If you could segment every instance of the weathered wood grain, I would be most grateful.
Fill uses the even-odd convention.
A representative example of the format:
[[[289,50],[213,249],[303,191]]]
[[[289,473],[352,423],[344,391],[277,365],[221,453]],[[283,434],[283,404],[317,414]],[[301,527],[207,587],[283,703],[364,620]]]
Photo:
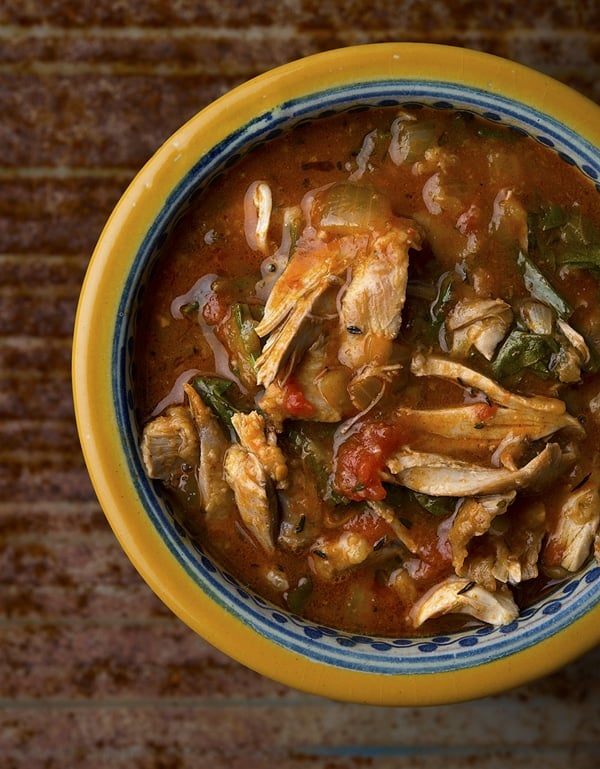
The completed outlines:
[[[339,704],[290,692],[239,690],[232,694],[205,688],[190,696],[177,696],[157,690],[148,699],[108,697],[79,702],[57,698],[53,700],[52,719],[46,721],[47,710],[34,700],[19,700],[9,713],[0,713],[0,746],[10,758],[26,752],[32,766],[124,767],[134,761],[136,766],[261,767],[275,765],[293,769],[306,765],[343,768],[360,766],[462,769],[467,766],[497,769],[501,767],[560,766],[589,769],[595,765],[598,735],[597,721],[591,716],[581,719],[581,701],[565,697],[558,706],[540,690],[517,690],[513,697],[506,696],[448,707],[390,709]],[[115,670],[106,674],[103,685],[109,689],[121,673]],[[86,672],[90,677],[98,673],[92,668]],[[14,760],[6,766],[21,766]],[[574,678],[583,672],[573,669]]]
[[[402,26],[426,33],[434,27],[449,29],[471,28],[489,30],[500,35],[505,28],[542,26],[551,28],[556,32],[573,27],[593,28],[599,17],[597,4],[592,0],[547,3],[542,0],[532,0],[524,6],[505,0],[492,4],[474,4],[468,0],[456,0],[451,4],[440,2],[419,3],[414,1],[390,3],[385,0],[375,0],[367,4],[360,0],[349,0],[342,6],[335,0],[266,0],[260,4],[213,0],[197,3],[192,0],[181,0],[175,3],[165,3],[160,0],[136,0],[126,3],[104,0],[83,4],[72,0],[34,0],[24,3],[19,0],[5,0],[0,13],[0,23],[27,25],[44,23],[70,27],[100,26],[117,26],[168,27],[193,24],[211,27],[242,28],[252,25],[277,28],[292,25],[299,28],[320,29],[328,22],[329,30],[344,34],[359,26],[369,30]]]

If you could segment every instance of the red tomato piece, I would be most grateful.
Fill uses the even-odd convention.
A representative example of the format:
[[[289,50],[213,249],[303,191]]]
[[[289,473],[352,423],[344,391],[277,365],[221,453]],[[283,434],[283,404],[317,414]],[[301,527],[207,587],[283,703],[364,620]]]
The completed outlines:
[[[349,499],[357,501],[366,500],[382,500],[386,495],[381,476],[387,459],[402,443],[402,435],[398,427],[380,422],[364,423],[339,447],[334,478],[334,486],[336,491]]]
[[[284,393],[283,400],[283,406],[287,414],[291,417],[300,419],[304,418],[308,418],[314,414],[316,408],[306,398],[299,385],[290,376],[287,380],[283,388]]]

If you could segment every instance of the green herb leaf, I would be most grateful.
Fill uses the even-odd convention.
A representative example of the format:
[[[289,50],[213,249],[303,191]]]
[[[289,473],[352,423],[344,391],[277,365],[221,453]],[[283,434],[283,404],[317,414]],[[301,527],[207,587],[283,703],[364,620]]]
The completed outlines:
[[[307,423],[299,421],[288,423],[287,433],[284,439],[287,450],[295,454],[302,463],[305,476],[313,479],[319,494],[324,501],[337,505],[347,505],[349,500],[336,492],[333,488],[332,482],[331,449],[335,428],[335,424],[319,423]]]
[[[233,384],[230,380],[225,379],[218,377],[195,377],[192,381],[193,386],[206,404],[222,421],[226,427],[233,429],[232,416],[240,410],[235,408],[225,396],[225,394]]]
[[[549,205],[542,208],[539,212],[531,214],[529,218],[529,237],[531,249],[539,252],[542,257],[551,261],[559,267],[568,265],[572,267],[600,271],[600,232],[593,225],[589,219],[585,218],[579,208],[573,207],[570,212],[557,205]]]
[[[432,515],[441,517],[449,515],[454,511],[456,504],[456,499],[451,497],[445,497],[433,496],[413,491],[411,494],[415,501],[425,510]]]
[[[492,372],[496,378],[502,378],[519,373],[524,369],[533,369],[539,374],[547,373],[546,362],[553,351],[550,338],[515,329],[514,329],[505,340],[492,364]]]
[[[455,285],[456,275],[452,272],[447,272],[442,275],[438,282],[438,289],[436,297],[430,308],[430,315],[434,329],[439,328],[444,321],[448,304],[453,298],[455,291]]]
[[[553,308],[559,317],[566,320],[572,315],[573,309],[569,303],[560,295],[532,260],[524,253],[520,251],[517,258],[517,262],[523,273],[525,285],[530,294],[541,302]]]
[[[232,312],[239,334],[239,339],[240,353],[245,355],[253,364],[261,353],[261,345],[260,340],[255,331],[257,323],[252,314],[250,307],[246,304],[237,303],[232,308]]]

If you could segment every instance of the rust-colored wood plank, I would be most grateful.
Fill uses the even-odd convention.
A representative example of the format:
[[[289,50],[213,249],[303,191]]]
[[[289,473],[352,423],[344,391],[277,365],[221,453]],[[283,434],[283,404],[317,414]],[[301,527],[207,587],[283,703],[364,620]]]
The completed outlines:
[[[23,702],[10,713],[0,713],[0,747],[9,757],[26,753],[32,766],[70,766],[118,769],[122,766],[149,767],[254,767],[262,769],[275,765],[295,769],[304,766],[338,768],[365,766],[429,769],[476,767],[483,769],[568,766],[577,769],[592,769],[598,747],[598,732],[591,715],[582,721],[569,703],[547,700],[545,710],[532,709],[527,698],[520,697],[521,691],[476,703],[465,703],[451,707],[390,709],[340,704],[294,694],[279,697],[276,693],[257,699],[220,698],[207,689],[188,699],[105,700],[76,707],[76,703],[56,700],[50,721],[44,720],[48,713],[35,702]],[[571,738],[576,731],[579,737],[575,744]]]
[[[129,169],[129,176],[138,169],[168,136],[186,120],[232,85],[231,79],[211,73],[178,77],[161,75],[157,67],[143,75],[115,75],[105,71],[79,73],[70,69],[54,74],[23,72],[17,66],[0,73],[0,111],[9,118],[0,122],[0,155],[4,168],[102,168],[91,176],[90,183],[97,183],[99,175],[111,179],[123,167]],[[43,172],[37,174],[41,179],[31,178],[37,184],[43,181]],[[88,213],[82,208],[80,215]]]
[[[404,25],[425,31],[438,27],[471,27],[500,30],[521,25],[532,27],[539,25],[562,29],[574,26],[589,26],[598,19],[598,7],[594,0],[580,0],[576,3],[562,2],[549,4],[543,0],[534,0],[525,4],[506,1],[493,4],[474,4],[468,0],[456,0],[451,4],[434,0],[426,4],[401,2],[390,4],[383,0],[348,0],[342,16],[337,0],[289,0],[283,3],[271,0],[265,2],[241,4],[235,0],[167,3],[157,0],[122,3],[111,0],[99,0],[93,3],[81,3],[70,0],[36,0],[26,3],[15,0],[5,0],[0,15],[0,23],[26,25],[47,24],[81,27],[88,25],[162,27],[194,24],[215,27],[242,28],[249,25],[284,26],[291,24],[314,27],[328,23],[331,29],[348,30],[359,27],[374,29]]]
[[[127,180],[111,175],[108,179],[91,175],[84,178],[54,178],[43,173],[7,179],[0,176],[0,254],[55,255],[73,255],[90,254],[110,213],[123,191],[132,173],[127,173]]]

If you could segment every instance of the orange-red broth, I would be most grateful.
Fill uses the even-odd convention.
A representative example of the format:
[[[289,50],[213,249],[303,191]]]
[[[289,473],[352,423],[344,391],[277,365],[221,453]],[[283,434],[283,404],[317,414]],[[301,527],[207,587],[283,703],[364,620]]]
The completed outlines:
[[[204,323],[216,324],[228,315],[230,302],[252,300],[264,255],[250,249],[244,234],[244,196],[250,183],[264,179],[271,187],[274,204],[269,236],[273,252],[280,243],[283,208],[299,204],[306,192],[332,182],[344,182],[355,169],[365,135],[377,128],[377,146],[359,183],[372,185],[389,198],[395,215],[419,218],[427,237],[423,249],[410,255],[409,282],[434,289],[443,274],[457,270],[480,296],[499,296],[510,303],[525,293],[511,233],[489,231],[495,197],[501,188],[513,188],[528,211],[549,204],[578,209],[598,227],[600,220],[597,190],[578,172],[534,140],[466,114],[422,109],[413,113],[443,150],[455,156],[452,186],[456,202],[435,217],[428,214],[422,196],[423,182],[432,174],[414,174],[414,159],[397,166],[389,157],[390,126],[398,110],[385,108],[338,116],[300,127],[254,151],[207,188],[175,230],[157,264],[145,296],[137,327],[135,401],[142,424],[169,393],[178,377],[188,370],[214,371],[214,356],[195,315],[175,320],[169,309],[174,298],[187,293],[202,275],[216,273],[222,278],[218,291],[209,296],[203,310]],[[462,625],[466,620],[449,616],[429,621],[417,632],[406,618],[414,599],[452,572],[451,555],[445,536],[452,516],[428,513],[411,496],[398,489],[385,488],[419,545],[421,564],[411,570],[413,586],[403,594],[387,587],[387,576],[403,559],[375,561],[353,568],[333,581],[320,580],[309,569],[306,552],[292,553],[279,548],[271,561],[252,540],[234,514],[207,526],[191,472],[185,472],[168,491],[181,518],[231,574],[276,603],[286,607],[286,598],[264,576],[271,567],[286,573],[293,592],[292,609],[317,622],[356,632],[393,636],[446,631]],[[600,341],[600,317],[597,281],[588,271],[551,272],[554,284],[575,309],[572,322],[596,347]],[[346,469],[356,479],[377,482],[378,466],[356,452],[357,446],[390,449],[408,438],[393,418],[391,404],[383,401],[369,417],[374,423],[353,446],[346,444]],[[325,534],[344,528],[364,532],[375,544],[393,536],[385,522],[368,512],[360,500],[341,505],[313,494],[306,495],[306,516],[318,508]],[[462,390],[440,380],[414,379],[405,370],[399,375],[393,397],[404,405],[433,408],[463,400]],[[586,374],[578,385],[556,387],[556,382],[525,374],[514,389],[565,397],[572,414],[591,424],[588,403],[600,390],[597,375]],[[424,342],[435,351],[440,349],[430,316],[431,302],[418,299],[419,289],[407,301],[397,345],[399,358],[408,360],[413,344]],[[580,462],[560,484],[575,485],[586,473],[597,446],[592,434],[583,440]],[[321,451],[332,452],[334,426],[307,424],[306,431]],[[518,602],[531,602],[548,583],[547,574],[515,590]],[[465,255],[465,241],[474,232],[481,243],[477,255]],[[285,448],[295,443],[287,434],[299,425],[290,419],[278,441]],[[293,590],[308,577],[313,584],[309,596]],[[238,400],[252,409],[256,392],[250,392]],[[311,460],[292,452],[294,462],[302,462],[309,473]],[[468,363],[486,371],[482,358],[475,357]],[[294,402],[302,415],[302,393]],[[510,515],[519,515],[516,502]],[[554,498],[550,489],[544,499]]]

